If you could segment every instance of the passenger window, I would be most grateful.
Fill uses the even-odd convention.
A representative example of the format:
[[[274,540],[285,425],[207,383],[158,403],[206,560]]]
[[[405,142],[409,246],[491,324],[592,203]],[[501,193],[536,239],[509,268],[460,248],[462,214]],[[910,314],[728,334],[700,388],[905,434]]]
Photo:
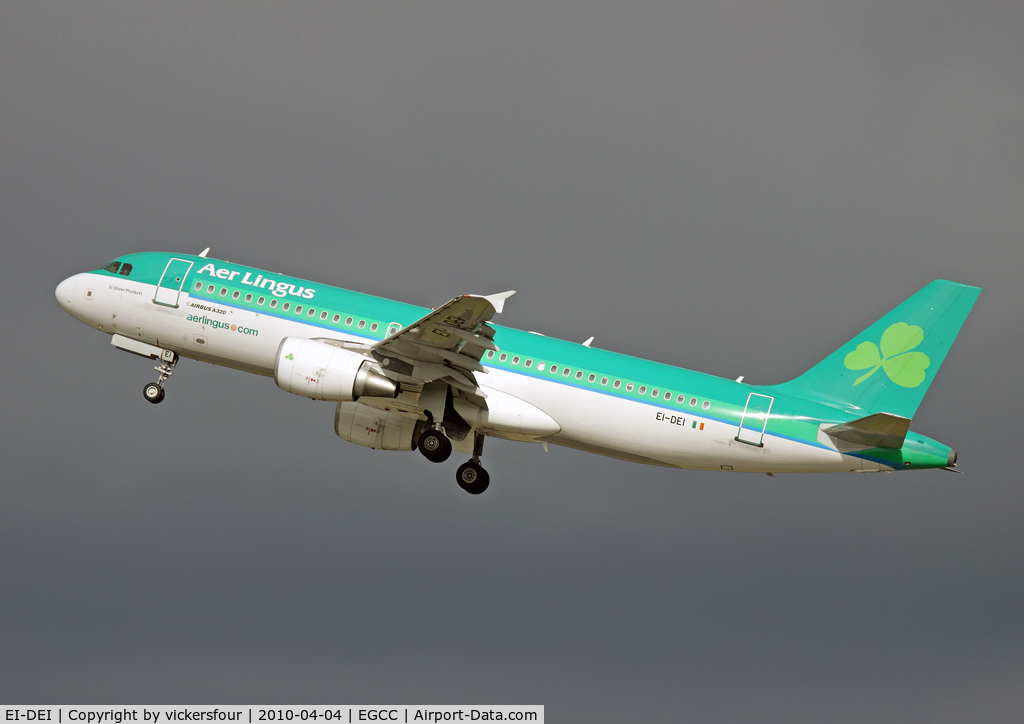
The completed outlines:
[[[507,360],[507,354],[505,353],[501,353],[499,357],[499,361],[503,362]]]
[[[513,357],[512,362],[513,365],[518,365],[520,359],[518,356],[514,356],[516,357]]]
[[[340,314],[335,314],[332,319],[333,323],[337,324],[340,320],[341,319]]]
[[[352,317],[348,317],[346,320],[345,324],[350,327],[353,322],[353,318]]]
[[[710,406],[710,401],[706,400],[702,403],[702,408],[705,410],[709,410]]]
[[[657,398],[661,392],[656,388],[652,390],[652,397],[653,397]]]
[[[251,302],[253,298],[253,294],[247,294],[244,301],[247,303]]]
[[[297,314],[301,314],[302,312],[303,306],[301,305],[296,305],[295,309],[295,313]]]
[[[566,367],[564,368],[563,369],[563,376],[567,377],[569,376],[571,372],[570,368]]]
[[[290,303],[288,302],[284,302],[282,306],[282,310],[287,312],[290,308]]]
[[[194,288],[196,291],[201,290],[202,286],[202,282],[201,281],[197,281]]]
[[[265,297],[262,296],[257,299],[257,304],[261,306],[265,303]]]
[[[222,287],[220,291],[220,296],[225,297],[226,297],[227,293],[227,289]]]
[[[494,355],[494,351],[492,350],[488,350],[487,355],[488,359],[493,359]]]
[[[596,375],[592,374],[590,374],[588,378],[588,382],[590,383],[594,383],[596,379]]]
[[[541,362],[539,362],[537,367],[538,371],[544,371],[545,367],[545,363]]]
[[[371,326],[371,330],[372,332],[376,332],[378,330],[378,326],[380,326],[376,323],[373,323]]]
[[[328,316],[328,312],[327,311],[323,311],[320,316],[321,320],[326,320]]]
[[[558,370],[558,366],[554,364],[553,363],[550,367],[550,371],[552,374],[556,374]]]
[[[665,400],[667,401],[671,399],[671,392],[665,392],[664,397]]]
[[[638,394],[642,395],[646,394],[646,386],[641,385],[638,390]]]
[[[232,299],[237,300],[240,296],[240,292],[236,290],[237,291],[234,291],[232,295]]]
[[[270,308],[276,308],[278,304],[278,299],[274,299],[270,301]]]
[[[620,380],[615,380],[613,384],[613,388],[617,389],[620,388],[621,383]]]
[[[308,316],[311,317],[315,316],[316,312],[315,308],[309,308],[308,311]]]
[[[111,263],[103,269],[106,271],[114,273],[118,273],[117,272],[120,266],[120,262],[116,261]]]
[[[210,284],[207,289],[207,292],[211,294],[215,292],[215,286],[212,284]]]
[[[366,323],[365,320],[360,320],[357,326],[360,330],[361,329],[365,328]]]
[[[583,372],[578,370],[575,376],[575,377],[577,380],[581,380],[583,376]]]
[[[696,406],[696,405],[698,401],[696,397],[692,397],[689,402],[690,406]]]
[[[602,377],[601,381],[601,385],[604,386],[606,386],[608,382],[608,378],[606,377]]]
[[[687,397],[683,394],[679,394],[676,400],[677,404],[684,404]]]
[[[525,362],[525,366],[526,368],[530,368],[533,364],[533,360],[528,358]]]

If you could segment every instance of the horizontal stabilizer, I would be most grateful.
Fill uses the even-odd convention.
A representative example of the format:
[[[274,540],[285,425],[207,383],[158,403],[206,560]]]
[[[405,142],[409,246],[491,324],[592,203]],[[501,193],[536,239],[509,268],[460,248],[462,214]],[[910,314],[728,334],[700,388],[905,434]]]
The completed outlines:
[[[874,414],[825,429],[824,432],[829,436],[849,442],[871,446],[898,449],[902,449],[911,420],[905,417],[883,412]]]

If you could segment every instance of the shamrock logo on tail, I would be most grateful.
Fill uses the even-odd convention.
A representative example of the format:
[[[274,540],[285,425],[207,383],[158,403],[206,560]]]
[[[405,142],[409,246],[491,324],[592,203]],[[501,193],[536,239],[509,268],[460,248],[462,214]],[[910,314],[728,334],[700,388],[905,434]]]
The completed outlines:
[[[923,342],[924,334],[921,327],[900,322],[892,325],[885,330],[880,341],[881,350],[872,342],[862,342],[845,357],[844,363],[847,368],[853,370],[871,369],[852,384],[856,386],[870,377],[881,367],[893,382],[903,387],[911,388],[919,386],[925,379],[925,370],[930,366],[930,359],[926,354],[911,351]]]

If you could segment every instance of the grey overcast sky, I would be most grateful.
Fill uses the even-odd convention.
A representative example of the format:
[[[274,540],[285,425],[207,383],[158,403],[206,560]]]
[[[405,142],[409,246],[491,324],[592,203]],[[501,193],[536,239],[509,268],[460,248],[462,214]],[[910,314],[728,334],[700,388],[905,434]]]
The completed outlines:
[[[1019,471],[1024,247],[1024,3],[980,0],[831,3],[780,0],[688,2],[5,2],[0,5],[0,288],[4,289],[0,512],[0,701],[63,703],[541,703],[553,722],[1019,722],[1024,711],[1024,492]],[[475,499],[454,486],[454,462],[434,467],[415,454],[373,452],[338,440],[330,407],[282,393],[267,379],[184,360],[159,407],[141,399],[153,364],[124,353],[59,309],[52,292],[59,280],[134,250],[198,251],[209,245],[215,256],[432,307],[458,294],[517,289],[500,322],[729,377],[770,384],[796,376],[933,278],[949,278],[986,289],[916,416],[913,427],[958,449],[965,475],[725,475],[637,466],[564,449],[488,442],[491,490]]]

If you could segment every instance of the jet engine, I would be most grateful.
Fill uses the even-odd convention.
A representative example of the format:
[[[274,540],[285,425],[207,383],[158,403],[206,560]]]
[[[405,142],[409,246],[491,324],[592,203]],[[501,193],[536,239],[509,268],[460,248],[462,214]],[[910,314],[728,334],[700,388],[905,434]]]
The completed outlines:
[[[373,360],[350,350],[315,340],[289,337],[281,340],[275,362],[274,375],[277,385],[288,392],[318,400],[352,401],[364,396],[393,398],[398,395],[399,386],[380,372]]]
[[[410,451],[415,448],[423,431],[428,427],[427,421],[396,411],[384,411],[356,402],[339,402],[336,409],[335,420],[335,430],[337,435],[343,439],[357,444],[377,449]]]

